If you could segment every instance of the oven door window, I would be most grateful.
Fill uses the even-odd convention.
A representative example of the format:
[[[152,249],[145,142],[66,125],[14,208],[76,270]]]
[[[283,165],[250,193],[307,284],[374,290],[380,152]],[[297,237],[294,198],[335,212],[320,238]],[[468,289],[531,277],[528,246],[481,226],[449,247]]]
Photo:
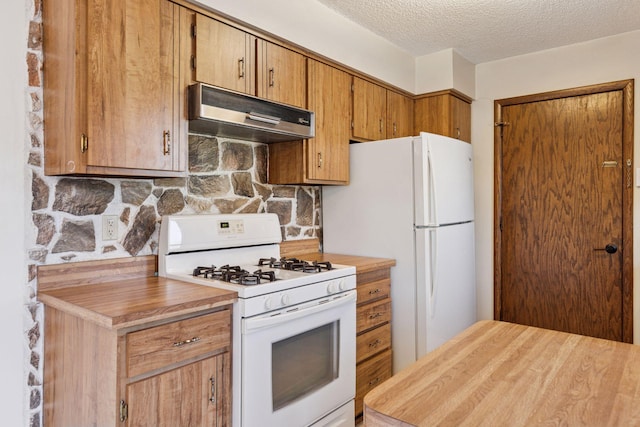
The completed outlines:
[[[310,394],[335,380],[338,376],[339,370],[339,342],[338,338],[339,324],[338,320],[272,344],[272,402],[274,411]]]

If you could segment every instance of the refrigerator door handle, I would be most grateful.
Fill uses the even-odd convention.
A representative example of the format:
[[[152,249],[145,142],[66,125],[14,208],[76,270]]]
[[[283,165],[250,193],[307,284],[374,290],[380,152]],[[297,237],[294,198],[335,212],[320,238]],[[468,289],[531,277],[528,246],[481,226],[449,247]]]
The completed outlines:
[[[429,267],[430,275],[430,295],[429,299],[430,309],[430,317],[434,319],[436,306],[437,278],[437,236],[436,229],[432,228],[428,230],[429,234],[429,240],[430,252],[429,256],[430,268]]]
[[[427,159],[428,181],[428,188],[429,186],[428,195],[428,220],[429,224],[438,224],[437,211],[437,192],[433,161],[432,154],[430,147],[427,147]]]

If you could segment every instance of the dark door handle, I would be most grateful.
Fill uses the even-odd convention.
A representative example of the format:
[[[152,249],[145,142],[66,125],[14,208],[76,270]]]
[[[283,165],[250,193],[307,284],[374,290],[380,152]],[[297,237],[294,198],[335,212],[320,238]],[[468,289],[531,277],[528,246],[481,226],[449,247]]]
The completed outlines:
[[[593,250],[598,251],[605,251],[610,254],[616,253],[618,249],[617,245],[613,244],[608,244],[604,247],[606,248],[597,248]]]

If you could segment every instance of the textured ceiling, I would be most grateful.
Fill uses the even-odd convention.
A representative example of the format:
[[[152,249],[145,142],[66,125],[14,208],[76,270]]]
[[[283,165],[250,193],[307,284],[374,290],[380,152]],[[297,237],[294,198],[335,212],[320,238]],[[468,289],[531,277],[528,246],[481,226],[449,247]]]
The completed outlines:
[[[415,56],[421,56],[451,48],[473,63],[479,63],[590,40],[640,29],[640,0],[317,0],[340,14],[386,39]]]

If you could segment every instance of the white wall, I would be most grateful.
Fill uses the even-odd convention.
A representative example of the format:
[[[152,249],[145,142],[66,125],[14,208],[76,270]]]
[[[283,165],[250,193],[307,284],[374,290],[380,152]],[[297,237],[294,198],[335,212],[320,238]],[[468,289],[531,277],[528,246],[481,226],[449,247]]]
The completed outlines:
[[[265,1],[243,0],[198,0],[200,4],[211,9],[233,17],[325,56],[403,89],[413,92],[415,83],[414,59],[411,55],[371,32],[339,15],[329,8],[314,0],[275,0]]]
[[[415,58],[415,80],[414,93],[419,94],[428,93],[453,88],[472,98],[475,98],[475,65],[460,55],[454,49],[447,49],[431,54]]]
[[[472,105],[472,138],[475,156],[477,244],[479,315],[485,319],[493,318],[493,172],[494,124],[493,101],[498,99],[627,79],[636,79],[635,94],[635,118],[634,163],[638,169],[640,162],[640,107],[640,58],[638,47],[640,43],[640,30],[628,33],[564,47],[477,65],[476,70],[476,99]],[[640,342],[640,248],[639,244],[640,230],[640,204],[634,203],[634,280],[634,342]],[[635,187],[634,200],[640,200],[640,189]]]
[[[25,338],[23,332],[23,294],[26,282],[25,223],[27,212],[27,187],[25,147],[26,81],[27,0],[13,0],[4,3],[0,19],[2,34],[0,38],[0,50],[3,56],[3,64],[0,68],[0,121],[2,153],[0,159],[0,268],[2,272],[0,306],[0,334],[3,344],[0,353],[0,409],[2,425],[11,426],[26,425],[26,418]]]

